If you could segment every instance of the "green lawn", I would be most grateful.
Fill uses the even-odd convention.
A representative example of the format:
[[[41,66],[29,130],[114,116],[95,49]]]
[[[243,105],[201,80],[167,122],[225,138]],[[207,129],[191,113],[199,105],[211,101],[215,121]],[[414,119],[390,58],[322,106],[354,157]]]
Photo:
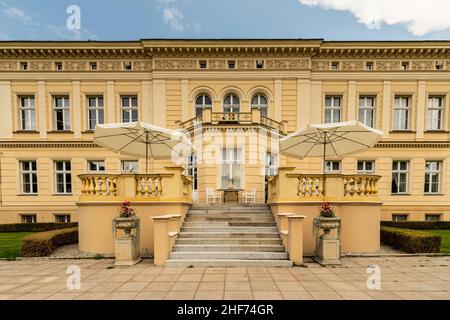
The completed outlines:
[[[31,234],[34,232],[19,232],[15,233],[0,233],[0,258],[15,258],[19,256],[20,250],[21,239],[26,236]]]
[[[432,234],[441,236],[441,248],[440,252],[443,253],[450,253],[450,230],[448,229],[444,229],[440,230],[422,230]]]

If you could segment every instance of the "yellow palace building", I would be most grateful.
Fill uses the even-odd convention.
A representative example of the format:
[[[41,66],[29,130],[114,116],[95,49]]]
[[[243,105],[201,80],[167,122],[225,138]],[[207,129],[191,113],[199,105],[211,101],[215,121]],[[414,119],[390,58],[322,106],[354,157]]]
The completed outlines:
[[[120,155],[99,147],[92,142],[95,124],[142,121],[162,127],[184,130],[194,137],[198,123],[202,124],[202,133],[224,137],[227,132],[262,133],[270,137],[264,149],[253,152],[249,142],[242,143],[247,148],[219,146],[220,161],[216,163],[202,162],[199,155],[188,156],[185,175],[168,162],[156,161],[150,163],[151,172],[165,171],[167,175],[149,176],[152,181],[159,181],[167,194],[175,190],[170,185],[171,174],[183,178],[182,205],[188,207],[192,201],[205,203],[211,189],[214,193],[231,186],[244,192],[255,192],[257,203],[269,202],[276,211],[277,201],[285,196],[293,206],[304,191],[294,184],[292,198],[276,187],[273,177],[278,173],[297,179],[317,179],[322,170],[322,158],[291,159],[280,155],[273,140],[311,123],[326,123],[356,120],[383,132],[383,138],[374,148],[352,156],[327,159],[326,167],[329,174],[342,177],[344,184],[344,198],[353,194],[346,189],[349,179],[366,179],[371,187],[364,192],[377,196],[382,204],[380,220],[450,220],[450,42],[339,42],[316,39],[249,40],[147,40],[124,42],[0,42],[0,223],[79,221],[77,202],[81,196],[102,192],[95,182],[122,173],[144,174],[145,160]]]

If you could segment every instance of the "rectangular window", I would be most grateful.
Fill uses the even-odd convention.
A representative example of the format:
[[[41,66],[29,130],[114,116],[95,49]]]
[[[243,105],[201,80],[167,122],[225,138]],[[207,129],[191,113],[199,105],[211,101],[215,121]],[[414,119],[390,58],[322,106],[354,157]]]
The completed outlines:
[[[328,173],[340,173],[341,162],[339,161],[325,161],[325,172]]]
[[[187,167],[187,172],[192,178],[192,189],[195,190],[193,191],[198,190],[198,178],[197,161],[197,157],[195,154],[191,154],[193,155],[188,156]]]
[[[442,61],[436,61],[435,65],[435,69],[438,70],[443,70],[444,66],[444,62]]]
[[[37,170],[37,166],[36,161],[21,161],[20,164],[21,190],[21,194],[37,194],[38,192]]]
[[[425,221],[432,222],[440,221],[441,219],[441,214],[425,214]]]
[[[375,162],[373,161],[358,161],[357,166],[357,173],[360,174],[374,174],[375,168]]]
[[[36,117],[35,100],[35,96],[20,96],[19,99],[19,107],[20,129],[22,130],[36,130]]]
[[[263,69],[264,67],[264,60],[256,60],[256,68],[259,69]]]
[[[24,223],[36,223],[37,221],[37,219],[36,214],[22,214],[20,215],[21,219],[21,222]]]
[[[394,161],[392,168],[392,173],[391,194],[407,194],[408,192],[409,169],[409,161]]]
[[[98,68],[97,62],[90,62],[89,65],[91,71],[96,71]]]
[[[437,161],[426,161],[425,166],[425,170],[424,193],[427,194],[435,194],[440,192],[441,169],[442,163],[443,162]]]
[[[231,69],[235,69],[235,65],[236,67],[235,62],[234,60],[230,60],[229,62],[228,60],[228,68]]]
[[[402,62],[401,65],[401,70],[406,71],[407,69],[408,71],[410,66],[409,62]]]
[[[58,223],[69,223],[71,222],[71,218],[70,214],[55,214],[55,222]]]
[[[28,62],[20,62],[20,69],[23,71],[27,71],[28,69]]]
[[[206,69],[207,67],[207,61],[205,60],[200,60],[199,63],[199,68],[202,69]]]
[[[374,66],[373,62],[366,62],[366,70],[373,70],[373,66]]]
[[[60,131],[65,131],[70,130],[70,112],[69,97],[67,96],[57,96],[59,97],[54,97],[54,120],[55,130]]]
[[[125,173],[137,173],[138,171],[138,161],[136,160],[123,160],[122,163],[122,172]]]
[[[230,189],[241,188],[242,164],[241,154],[242,155],[241,149],[233,148],[228,148],[226,149],[222,149],[221,177],[221,187],[226,189]]]
[[[331,70],[339,70],[340,64],[341,63],[334,61],[336,62],[331,62]]]
[[[96,161],[88,161],[88,170],[91,172],[104,172],[105,170],[105,162],[100,160]]]
[[[392,214],[392,221],[397,222],[403,222],[408,221],[408,214]]]
[[[394,130],[410,130],[410,102],[411,100],[409,96],[396,96],[394,102],[394,113],[393,122],[394,120],[393,126]]]
[[[275,176],[277,173],[277,155],[269,152],[267,152],[266,155],[265,174],[265,176]]]
[[[61,62],[55,62],[55,70],[58,71],[62,71],[63,69],[63,63]]]
[[[371,96],[360,96],[359,101],[359,121],[369,127],[374,128],[375,124],[375,97]]]
[[[326,96],[325,99],[325,123],[336,123],[341,121],[341,96]]]
[[[126,71],[132,70],[132,63],[131,61],[128,61],[124,62],[124,70],[128,70]]]
[[[94,130],[97,124],[103,124],[104,122],[104,103],[103,96],[91,96],[87,98],[88,118],[88,129],[90,130]]]
[[[443,100],[444,100],[442,96],[429,96],[428,101],[427,124],[427,130],[441,130],[442,128],[443,112]]]
[[[138,120],[138,100],[137,96],[122,96],[121,99],[121,108],[122,122],[124,123],[137,122]]]
[[[72,192],[72,185],[71,166],[71,162],[69,161],[55,161],[55,185],[56,193],[59,194],[71,194]]]

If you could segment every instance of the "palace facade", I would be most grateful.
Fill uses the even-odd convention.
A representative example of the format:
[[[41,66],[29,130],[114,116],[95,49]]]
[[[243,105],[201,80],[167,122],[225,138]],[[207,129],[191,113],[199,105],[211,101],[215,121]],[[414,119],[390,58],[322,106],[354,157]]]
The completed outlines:
[[[98,147],[92,141],[96,124],[141,121],[172,129],[184,130],[194,136],[199,124],[203,130],[223,137],[227,132],[266,133],[274,139],[311,123],[326,123],[356,120],[383,131],[383,139],[372,149],[349,157],[327,159],[326,169],[331,174],[380,176],[376,186],[376,191],[382,203],[380,220],[450,220],[450,42],[342,42],[292,39],[288,40],[147,40],[122,42],[0,42],[0,223],[70,221],[78,221],[76,200],[88,187],[78,176],[86,173],[115,174],[126,172],[144,173],[146,161],[122,155]],[[277,174],[278,168],[285,168],[304,174],[321,174],[322,158],[292,159],[280,155],[275,143],[269,143],[251,162],[252,152],[247,141],[244,147],[219,147],[220,163],[202,161],[196,153],[187,158],[187,173],[192,176],[193,201],[206,202],[206,189],[220,190],[231,186],[249,192],[256,188],[256,200],[261,203],[267,201],[269,177]],[[168,166],[171,162],[153,161],[149,167],[156,171]]]

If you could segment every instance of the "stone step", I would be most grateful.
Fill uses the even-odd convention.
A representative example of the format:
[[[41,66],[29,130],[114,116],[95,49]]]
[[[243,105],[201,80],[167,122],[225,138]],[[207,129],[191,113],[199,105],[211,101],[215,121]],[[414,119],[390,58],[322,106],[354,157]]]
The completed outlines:
[[[286,252],[257,252],[249,251],[244,252],[222,251],[218,252],[212,251],[205,252],[193,251],[180,251],[176,252],[171,252],[168,259],[183,259],[196,260],[200,259],[227,260],[231,259],[244,260],[276,260],[287,259],[288,257]]]
[[[185,222],[273,222],[275,221],[273,217],[268,215],[269,216],[241,216],[243,217],[235,216],[227,216],[207,215],[188,215],[185,220]]]
[[[272,216],[272,213],[269,211],[247,211],[249,212],[241,211],[227,211],[207,210],[209,211],[201,210],[190,210],[188,214],[193,216],[198,215],[213,215],[234,216],[253,216],[255,217],[267,215],[268,216]]]
[[[271,238],[280,239],[280,236],[278,232],[266,232],[264,233],[247,231],[249,232],[232,232],[228,231],[216,232],[211,232],[179,232],[179,238]]]
[[[168,259],[165,264],[166,267],[226,267],[292,267],[293,263],[288,260],[251,260],[231,259],[227,260],[211,259],[198,259],[194,260],[190,259]]]
[[[181,232],[201,232],[205,231],[210,232],[245,232],[249,231],[262,233],[271,232],[276,232],[278,231],[276,227],[248,227],[236,226],[238,227],[230,226],[227,226],[223,227],[183,227],[181,228]]]
[[[190,208],[193,209],[224,209],[226,210],[231,209],[229,210],[238,209],[269,209],[269,207],[265,204],[258,204],[240,205],[233,203],[235,204],[225,204],[221,203],[223,204],[215,204],[217,205],[209,204],[210,205],[202,204],[195,204]]]
[[[196,222],[186,221],[183,225],[184,227],[203,228],[207,228],[240,227],[276,227],[276,223],[272,221],[273,222],[217,222],[216,221],[210,222]]]
[[[174,252],[181,252],[185,251],[192,252],[196,252],[200,251],[202,252],[213,251],[218,252],[222,251],[229,252],[237,252],[235,251],[244,252],[284,252],[284,247],[281,245],[263,245],[259,244],[255,245],[241,245],[219,244],[221,245],[213,244],[206,244],[208,245],[202,244],[196,245],[188,244],[190,245],[180,244],[176,243],[173,249]]]
[[[222,244],[227,245],[225,244],[234,245],[281,245],[283,241],[279,238],[179,238],[176,240],[176,244],[189,245],[205,245],[203,244],[209,245]]]

